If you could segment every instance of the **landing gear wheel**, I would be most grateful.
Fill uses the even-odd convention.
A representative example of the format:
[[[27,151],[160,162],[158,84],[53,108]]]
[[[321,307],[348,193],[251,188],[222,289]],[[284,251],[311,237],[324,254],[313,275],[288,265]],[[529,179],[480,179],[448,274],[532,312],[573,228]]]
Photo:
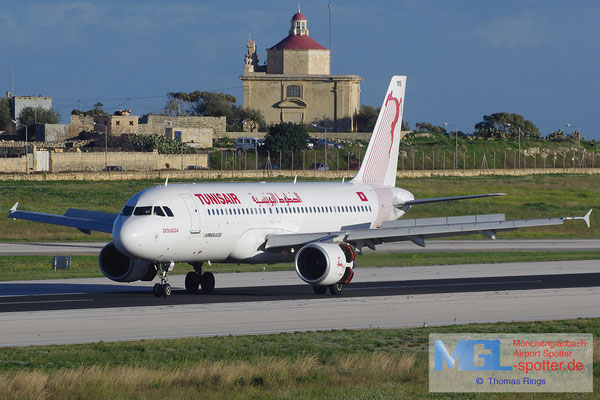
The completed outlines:
[[[199,290],[200,280],[200,276],[195,272],[188,272],[185,279],[185,284],[186,292],[189,294],[197,294]]]
[[[326,294],[325,293],[327,289],[327,286],[323,286],[313,285],[313,287],[312,287],[315,294],[320,295]]]
[[[332,295],[340,295],[343,289],[343,284],[339,283],[337,283],[329,286],[329,290]]]
[[[170,284],[167,283],[163,285],[162,290],[162,295],[165,297],[167,297],[171,295],[171,293],[172,289]]]
[[[204,272],[200,277],[200,285],[203,293],[211,293],[214,291],[215,285],[215,280],[214,275],[210,272]]]
[[[153,288],[153,293],[155,297],[160,297],[162,294],[162,287],[160,283],[156,283]]]

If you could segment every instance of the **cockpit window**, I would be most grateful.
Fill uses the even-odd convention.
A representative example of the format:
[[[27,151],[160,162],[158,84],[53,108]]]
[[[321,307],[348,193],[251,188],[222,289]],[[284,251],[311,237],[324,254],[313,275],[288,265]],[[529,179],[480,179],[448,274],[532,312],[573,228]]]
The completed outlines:
[[[173,217],[174,215],[170,208],[166,206],[163,206],[163,208],[165,212],[168,217]]]
[[[155,215],[164,217],[165,215],[165,214],[162,208],[158,206],[154,206],[153,210],[153,214]]]
[[[134,216],[138,216],[151,215],[152,209],[152,207],[150,206],[143,206],[141,207],[136,207],[133,213]]]
[[[121,214],[121,215],[126,216],[131,216],[133,212],[134,208],[135,207],[129,206],[125,206],[122,211]]]

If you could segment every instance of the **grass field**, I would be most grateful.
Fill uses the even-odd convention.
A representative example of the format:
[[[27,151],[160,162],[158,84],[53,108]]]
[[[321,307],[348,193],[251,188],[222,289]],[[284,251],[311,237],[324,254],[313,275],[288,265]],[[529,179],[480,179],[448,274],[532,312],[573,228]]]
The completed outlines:
[[[531,218],[557,216],[584,215],[588,209],[600,207],[600,175],[533,175],[521,177],[487,176],[483,177],[454,177],[415,179],[405,179],[397,182],[397,186],[408,189],[418,198],[437,197],[481,193],[506,192],[508,196],[494,198],[426,205],[413,207],[405,218],[414,218],[487,213],[506,213],[507,218]],[[131,195],[149,186],[162,184],[162,181],[47,181],[43,182],[5,182],[0,188],[0,209],[7,211],[19,200],[21,209],[63,214],[69,207],[111,212],[118,212]],[[0,220],[0,240],[17,241],[110,240],[110,235],[98,233],[88,236],[74,229],[23,221],[15,221],[5,218]],[[502,238],[567,238],[600,237],[600,212],[592,213],[592,228],[588,229],[579,221],[555,227],[533,228],[497,235]]]
[[[598,251],[549,252],[542,253],[525,251],[517,252],[484,252],[450,253],[441,252],[431,253],[367,254],[357,257],[357,268],[399,266],[449,265],[485,263],[526,262],[582,260],[600,260],[600,250]],[[51,256],[6,256],[0,258],[0,281],[79,278],[102,277],[96,256],[72,256],[72,270],[61,270],[55,271],[51,269]],[[262,265],[232,264],[213,264],[212,268],[205,267],[215,273],[238,272],[261,272],[264,266],[266,271],[272,271],[295,270],[292,263],[285,264]],[[185,274],[193,268],[186,264],[178,264],[171,274]]]
[[[562,394],[556,393],[534,394],[432,394],[428,393],[427,350],[429,333],[454,333],[461,332],[484,333],[544,333],[548,332],[600,334],[600,319],[461,325],[435,328],[350,330],[279,334],[255,336],[238,336],[126,342],[4,348],[0,349],[0,399],[79,399],[83,398],[106,399],[119,398],[140,399],[187,398],[229,399],[234,398],[269,399],[373,399],[427,398],[444,399],[482,398],[587,399],[597,398],[594,394]],[[600,390],[600,344],[596,342],[594,348],[594,392]]]

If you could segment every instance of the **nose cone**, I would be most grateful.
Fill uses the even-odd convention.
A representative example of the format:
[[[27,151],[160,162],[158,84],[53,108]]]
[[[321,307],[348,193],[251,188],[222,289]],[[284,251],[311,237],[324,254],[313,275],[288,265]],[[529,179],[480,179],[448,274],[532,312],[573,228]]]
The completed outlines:
[[[128,218],[127,219],[119,217],[113,227],[113,242],[117,249],[124,254],[136,257],[141,257],[142,247],[143,243],[142,236],[143,231],[137,227],[135,221]]]

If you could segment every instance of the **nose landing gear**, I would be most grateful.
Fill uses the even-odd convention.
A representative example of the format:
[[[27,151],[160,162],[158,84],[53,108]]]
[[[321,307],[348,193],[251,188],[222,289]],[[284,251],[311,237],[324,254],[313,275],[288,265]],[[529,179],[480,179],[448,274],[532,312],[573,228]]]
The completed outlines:
[[[214,292],[215,284],[215,280],[214,275],[210,272],[202,272],[202,264],[192,264],[195,271],[188,272],[186,276],[185,281],[186,292],[190,294],[196,294],[199,292],[199,288],[201,288],[202,292],[206,294]]]
[[[160,278],[161,282],[154,285],[153,290],[154,297],[158,297],[162,296],[167,297],[171,295],[172,290],[171,286],[168,282],[168,273],[173,270],[175,263],[171,262],[169,263],[155,265],[155,267],[160,274]]]

